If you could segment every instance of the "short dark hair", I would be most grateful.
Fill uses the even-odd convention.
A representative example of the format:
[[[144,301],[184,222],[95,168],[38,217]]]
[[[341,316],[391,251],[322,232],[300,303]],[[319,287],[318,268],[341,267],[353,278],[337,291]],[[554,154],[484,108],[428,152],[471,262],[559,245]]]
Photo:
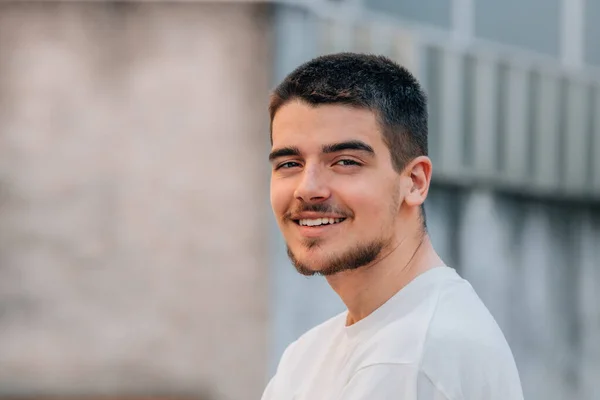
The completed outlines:
[[[278,109],[289,101],[298,99],[312,105],[339,104],[368,109],[375,113],[381,127],[384,140],[390,151],[394,169],[399,172],[415,157],[428,154],[428,121],[426,96],[416,78],[405,68],[383,56],[352,53],[345,52],[318,57],[303,64],[290,73],[275,89],[271,97],[269,108],[271,124]]]

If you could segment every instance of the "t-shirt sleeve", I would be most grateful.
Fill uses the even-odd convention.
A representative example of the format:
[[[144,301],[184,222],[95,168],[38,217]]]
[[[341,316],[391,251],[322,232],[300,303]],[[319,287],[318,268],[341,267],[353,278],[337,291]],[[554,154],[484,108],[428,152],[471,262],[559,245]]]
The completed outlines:
[[[449,400],[429,379],[422,379],[419,373],[413,365],[403,364],[391,364],[378,364],[365,367],[357,371],[349,381],[338,400]]]
[[[261,400],[276,400],[278,396],[278,387],[283,379],[282,375],[285,375],[285,370],[290,362],[290,358],[292,357],[293,349],[296,343],[297,342],[292,342],[285,350],[280,360],[275,374],[269,381],[262,395]]]
[[[261,400],[274,400],[274,390],[275,380],[275,376],[271,378],[266,387],[261,398]]]

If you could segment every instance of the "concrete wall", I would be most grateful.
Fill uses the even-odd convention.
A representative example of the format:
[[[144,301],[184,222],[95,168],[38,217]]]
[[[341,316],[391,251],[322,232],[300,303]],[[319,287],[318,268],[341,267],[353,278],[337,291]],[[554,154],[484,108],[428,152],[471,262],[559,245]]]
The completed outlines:
[[[208,399],[258,399],[265,383],[267,336],[267,254],[264,222],[268,213],[266,148],[268,123],[265,108],[270,81],[270,39],[267,6],[235,4],[28,3],[0,3],[0,395],[27,394],[206,394]]]

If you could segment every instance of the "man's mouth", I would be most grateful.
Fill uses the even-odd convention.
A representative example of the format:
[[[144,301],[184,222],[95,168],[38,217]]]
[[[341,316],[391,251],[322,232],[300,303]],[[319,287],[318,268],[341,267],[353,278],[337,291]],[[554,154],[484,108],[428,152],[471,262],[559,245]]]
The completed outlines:
[[[345,220],[347,218],[317,218],[313,219],[304,219],[294,220],[295,223],[301,226],[314,226],[331,225],[339,223]]]

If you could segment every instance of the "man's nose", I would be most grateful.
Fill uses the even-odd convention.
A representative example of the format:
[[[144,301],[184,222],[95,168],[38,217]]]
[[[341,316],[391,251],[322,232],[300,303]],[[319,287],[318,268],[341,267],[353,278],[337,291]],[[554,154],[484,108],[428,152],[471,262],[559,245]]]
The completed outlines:
[[[323,173],[319,168],[314,167],[304,169],[302,177],[294,193],[296,199],[306,202],[317,202],[325,200],[330,197],[330,191]]]

